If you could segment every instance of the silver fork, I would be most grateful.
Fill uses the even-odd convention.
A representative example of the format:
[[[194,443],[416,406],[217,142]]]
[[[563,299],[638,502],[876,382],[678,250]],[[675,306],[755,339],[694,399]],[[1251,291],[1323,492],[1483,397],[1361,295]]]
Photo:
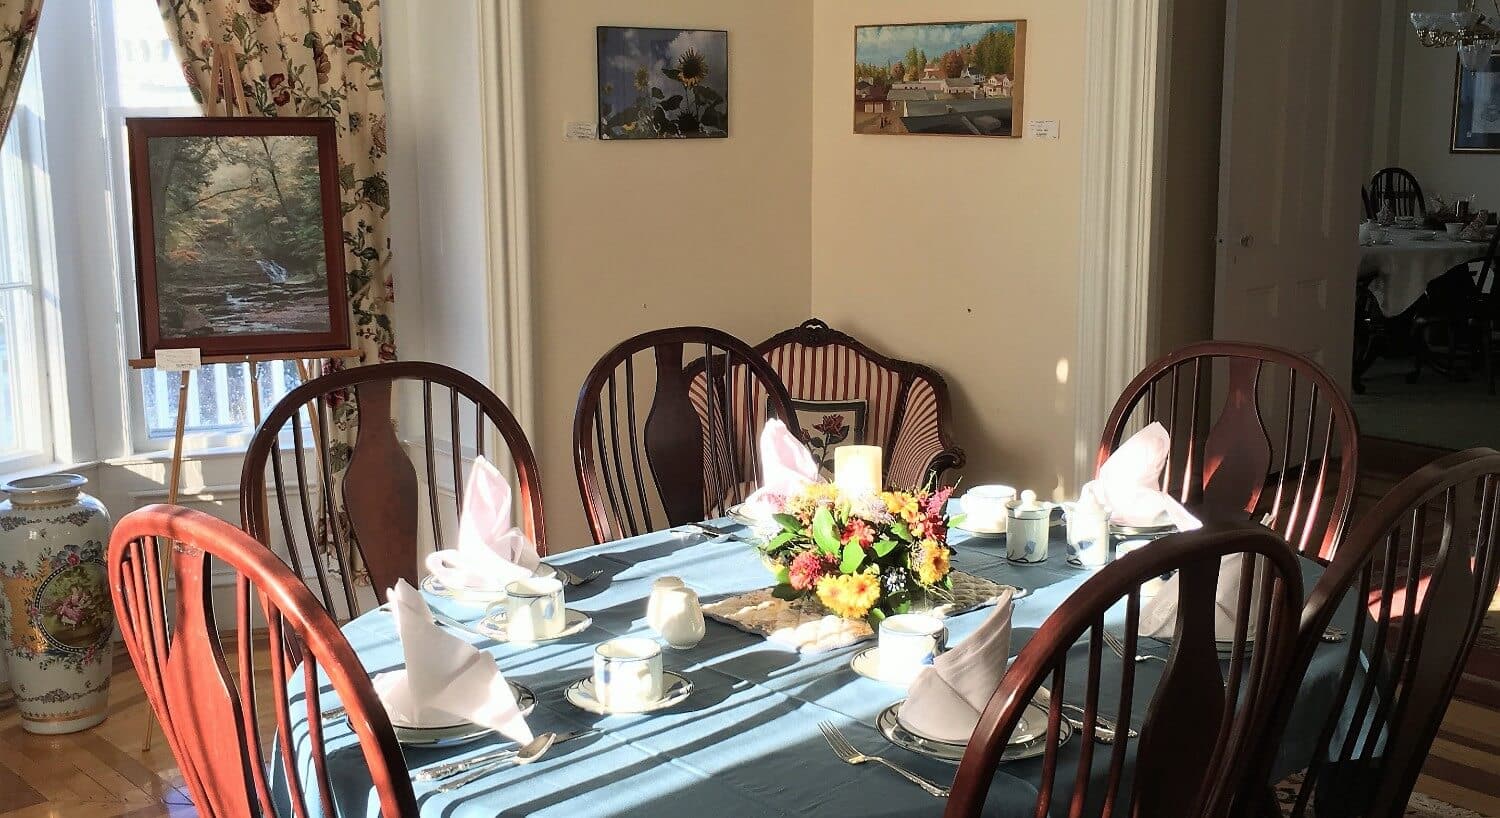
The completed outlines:
[[[1125,646],[1122,639],[1106,628],[1101,629],[1103,641],[1120,659],[1125,659]],[[1137,654],[1133,660],[1138,663],[1153,660],[1167,663],[1166,658],[1149,654]]]
[[[947,798],[951,790],[940,786],[918,775],[880,757],[864,755],[853,747],[838,729],[831,722],[819,722],[819,728],[832,749],[844,762],[854,765],[872,762],[880,764],[893,771],[920,787],[930,795],[940,798]]]

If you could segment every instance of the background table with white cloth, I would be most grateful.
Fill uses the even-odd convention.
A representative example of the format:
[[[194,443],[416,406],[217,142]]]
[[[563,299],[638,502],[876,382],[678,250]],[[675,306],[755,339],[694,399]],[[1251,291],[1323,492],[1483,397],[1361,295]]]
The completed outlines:
[[[1486,250],[1486,243],[1459,241],[1442,235],[1432,240],[1418,240],[1418,235],[1431,235],[1432,231],[1396,229],[1389,229],[1390,244],[1361,245],[1359,275],[1376,274],[1371,288],[1384,315],[1392,317],[1400,314],[1416,303],[1431,282],[1457,265],[1483,258]]]

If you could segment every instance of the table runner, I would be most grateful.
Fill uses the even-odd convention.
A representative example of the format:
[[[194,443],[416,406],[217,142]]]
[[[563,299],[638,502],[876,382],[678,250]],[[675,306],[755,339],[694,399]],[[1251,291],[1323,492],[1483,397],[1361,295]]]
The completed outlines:
[[[537,732],[600,727],[601,735],[564,745],[531,766],[500,771],[452,793],[437,794],[429,783],[415,787],[423,816],[555,815],[830,815],[881,816],[940,815],[944,804],[885,770],[845,765],[835,757],[816,729],[819,721],[833,721],[861,751],[885,756],[946,785],[957,768],[910,753],[887,743],[873,725],[881,710],[904,697],[905,691],[854,675],[847,662],[864,645],[808,656],[712,621],[704,641],[689,651],[665,650],[664,665],[694,680],[692,698],[672,710],[643,716],[598,717],[578,711],[561,698],[566,685],[589,674],[593,646],[616,635],[646,635],[645,604],[654,577],[677,574],[707,602],[768,585],[769,578],[752,546],[742,542],[703,542],[701,537],[664,532],[554,556],[553,563],[605,572],[591,585],[568,589],[568,605],[591,614],[595,625],[583,634],[528,650],[478,641],[497,656],[508,677],[534,689],[540,701],[529,721]],[[1053,559],[1038,565],[1017,566],[1005,560],[1003,540],[966,540],[954,531],[954,567],[1034,592],[1016,603],[1012,651],[1020,650],[1047,616],[1093,572],[1067,565],[1062,541],[1052,543]],[[1323,645],[1304,683],[1282,755],[1300,762],[1279,764],[1278,776],[1303,766],[1330,705],[1344,656],[1341,646]],[[328,727],[330,766],[343,816],[377,815],[358,749],[346,725]],[[1000,765],[987,805],[986,815],[1027,817],[1032,809],[1041,764],[1036,760]],[[402,657],[388,616],[376,613],[354,620],[343,630],[371,673],[398,666]],[[1133,721],[1139,726],[1161,671],[1161,663],[1138,664]],[[405,751],[411,768],[485,751],[493,741],[461,748]],[[966,638],[989,613],[985,609],[949,619],[950,644]],[[1080,738],[1063,748],[1057,787],[1071,787]],[[433,600],[434,607],[459,618],[476,619],[481,611],[449,600]],[[1105,689],[1118,682],[1121,665],[1107,650],[1104,656]],[[293,728],[301,769],[308,770],[305,725]],[[1070,672],[1067,695],[1080,701],[1084,673]],[[1069,662],[1083,668],[1089,647],[1084,642],[1073,648]],[[1094,775],[1101,776],[1111,754],[1096,753]],[[1308,589],[1320,569],[1306,561],[1304,571]],[[1123,613],[1107,619],[1118,627]],[[278,773],[275,790],[286,791]],[[1339,616],[1347,626],[1350,609]]]

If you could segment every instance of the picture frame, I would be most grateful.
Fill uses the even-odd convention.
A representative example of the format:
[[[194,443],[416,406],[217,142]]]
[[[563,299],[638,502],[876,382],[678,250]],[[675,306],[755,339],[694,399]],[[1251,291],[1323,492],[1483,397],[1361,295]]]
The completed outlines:
[[[853,89],[853,133],[867,135],[920,135],[1015,139],[1023,137],[1027,21],[1019,19],[906,23],[856,26]]]
[[[597,116],[598,138],[602,141],[630,141],[672,139],[723,139],[729,136],[729,47],[728,30],[621,26],[596,27]]]
[[[1486,66],[1478,71],[1467,71],[1456,57],[1456,62],[1452,131],[1450,151],[1455,154],[1489,154],[1500,153],[1500,53],[1492,54]]]
[[[334,119],[328,118],[134,117],[126,119],[135,253],[137,307],[142,359],[153,359],[159,349],[198,348],[203,356],[297,355],[350,348],[350,322]]]

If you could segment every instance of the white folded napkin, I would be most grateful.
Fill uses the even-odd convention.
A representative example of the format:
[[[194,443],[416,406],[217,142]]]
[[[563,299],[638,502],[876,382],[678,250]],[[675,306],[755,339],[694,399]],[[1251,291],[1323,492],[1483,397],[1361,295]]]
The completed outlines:
[[[1215,594],[1214,629],[1216,642],[1233,642],[1236,628],[1240,590],[1246,554],[1233,554],[1222,557]],[[1142,605],[1139,616],[1139,631],[1142,635],[1169,640],[1175,637],[1181,573],[1174,573],[1161,587],[1156,596]],[[1261,584],[1255,580],[1250,599],[1253,607],[1260,594]],[[1251,617],[1247,630],[1247,639],[1254,637],[1256,629],[1255,617]]]
[[[405,668],[376,676],[373,684],[393,723],[406,727],[439,727],[471,722],[495,730],[517,743],[529,743],[533,737],[511,689],[493,657],[436,625],[425,600],[416,589],[402,579],[388,594],[404,656]]]
[[[536,544],[511,522],[512,493],[509,482],[485,457],[479,456],[475,460],[466,483],[463,506],[460,515],[456,548],[439,551],[427,558],[427,567],[448,587],[466,589],[499,589],[511,582],[532,576],[541,563]]]
[[[1096,480],[1083,487],[1113,512],[1112,521],[1118,524],[1132,526],[1153,526],[1171,523],[1181,531],[1197,530],[1202,523],[1187,511],[1177,500],[1162,490],[1162,477],[1171,448],[1170,434],[1160,422],[1154,422],[1124,442],[1100,468]]]
[[[761,468],[761,486],[746,499],[746,512],[753,517],[767,517],[780,511],[785,499],[798,493],[811,484],[820,481],[819,465],[806,445],[790,432],[781,420],[771,419],[763,428],[759,441]]]
[[[922,669],[909,687],[907,700],[901,706],[899,720],[909,729],[925,737],[953,743],[967,743],[984,710],[1000,683],[1008,664],[1012,626],[1013,589],[1006,589],[999,598],[996,609],[976,631],[955,648],[937,657],[932,666]]]

